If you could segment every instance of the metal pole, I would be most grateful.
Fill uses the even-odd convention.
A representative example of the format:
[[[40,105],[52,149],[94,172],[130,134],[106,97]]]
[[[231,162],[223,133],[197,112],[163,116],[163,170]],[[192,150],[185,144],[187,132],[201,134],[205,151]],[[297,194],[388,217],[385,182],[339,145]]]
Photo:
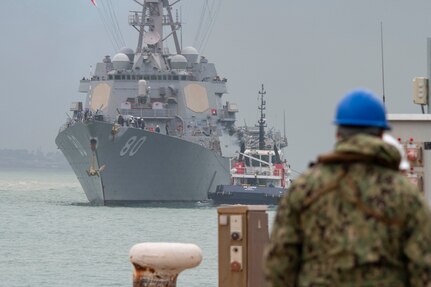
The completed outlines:
[[[264,85],[262,83],[261,91],[259,91],[260,98],[261,102],[259,107],[260,113],[260,118],[258,122],[259,124],[259,149],[262,150],[265,148],[265,132],[264,128],[266,127],[265,121],[265,117],[264,113],[265,107],[264,94],[265,96],[266,92],[264,89]]]
[[[383,92],[382,96],[383,100],[383,104],[385,105],[385,86],[384,69],[384,57],[383,40],[383,25],[381,21],[380,25],[381,23],[381,57],[382,65],[381,63],[382,69],[382,86]]]
[[[427,41],[427,75],[428,79],[431,79],[431,38],[428,38]],[[428,91],[427,108],[427,113],[430,114],[431,112],[430,105],[429,92],[429,88],[428,86]]]

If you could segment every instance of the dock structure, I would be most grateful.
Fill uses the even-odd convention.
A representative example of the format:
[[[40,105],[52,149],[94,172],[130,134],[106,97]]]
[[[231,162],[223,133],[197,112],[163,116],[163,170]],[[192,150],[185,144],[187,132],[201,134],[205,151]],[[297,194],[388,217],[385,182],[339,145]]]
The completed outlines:
[[[264,287],[263,260],[264,247],[269,241],[267,205],[231,205],[218,207],[218,287]],[[174,243],[141,243],[133,246],[129,253],[131,262],[134,268],[133,273],[133,287],[176,287],[177,278],[182,271],[198,266],[202,260],[202,250],[194,244]]]
[[[413,184],[417,186],[420,191],[423,192],[425,197],[431,206],[431,123],[431,114],[388,114],[388,119],[392,129],[390,132],[400,143],[403,147],[408,161],[410,165],[410,169],[406,175]]]
[[[225,287],[229,286],[236,287],[260,287],[265,286],[263,268],[263,254],[265,245],[269,242],[268,222],[267,205],[231,205],[229,206],[218,207],[218,275],[219,287]]]

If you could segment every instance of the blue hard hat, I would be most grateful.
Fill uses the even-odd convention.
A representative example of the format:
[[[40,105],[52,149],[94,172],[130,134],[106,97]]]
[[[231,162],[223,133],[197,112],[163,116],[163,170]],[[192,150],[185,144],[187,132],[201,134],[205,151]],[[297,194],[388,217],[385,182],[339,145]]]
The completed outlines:
[[[387,122],[385,108],[383,104],[372,92],[365,90],[354,90],[346,95],[339,103],[336,110],[336,114],[334,123],[338,125],[345,126],[379,127],[383,129],[391,129]]]

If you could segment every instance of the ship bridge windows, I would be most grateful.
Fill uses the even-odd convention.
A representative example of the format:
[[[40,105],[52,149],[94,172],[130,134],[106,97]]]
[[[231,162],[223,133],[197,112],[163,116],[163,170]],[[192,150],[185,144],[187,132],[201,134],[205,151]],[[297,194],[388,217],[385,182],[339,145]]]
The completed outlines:
[[[135,80],[142,79],[142,76],[134,75],[130,75],[130,74],[128,75],[108,75],[107,79],[110,80]],[[104,79],[103,77],[102,79]]]
[[[251,158],[247,157],[245,159],[245,164],[250,167],[264,167],[269,165],[266,163],[271,162],[273,165],[275,162],[275,157],[274,157],[267,155],[259,155],[253,154]],[[260,160],[255,160],[253,158],[254,158],[256,158]],[[262,161],[267,162],[265,163],[264,163]]]
[[[250,167],[260,167],[261,165],[261,163],[260,162],[246,157],[245,160],[246,165]]]
[[[108,80],[151,80],[156,81],[154,80],[163,81],[173,81],[171,80],[177,81],[181,80],[184,81],[189,80],[193,80],[192,76],[183,75],[136,75],[132,74],[124,75],[119,74],[113,75],[109,74],[107,77]],[[103,76],[102,80],[106,79]]]

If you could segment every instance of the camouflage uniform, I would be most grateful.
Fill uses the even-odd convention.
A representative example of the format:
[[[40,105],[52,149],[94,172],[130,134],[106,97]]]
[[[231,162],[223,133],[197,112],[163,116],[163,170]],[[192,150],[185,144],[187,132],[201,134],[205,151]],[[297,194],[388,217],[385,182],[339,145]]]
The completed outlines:
[[[295,181],[290,189],[290,193],[281,200],[277,212],[271,236],[271,242],[266,251],[265,273],[270,287],[284,286],[310,287],[337,286],[380,286],[387,287],[410,286],[431,286],[431,212],[422,194],[397,171],[400,158],[398,151],[378,138],[365,135],[358,135],[338,142],[334,153],[319,157],[318,163]]]

